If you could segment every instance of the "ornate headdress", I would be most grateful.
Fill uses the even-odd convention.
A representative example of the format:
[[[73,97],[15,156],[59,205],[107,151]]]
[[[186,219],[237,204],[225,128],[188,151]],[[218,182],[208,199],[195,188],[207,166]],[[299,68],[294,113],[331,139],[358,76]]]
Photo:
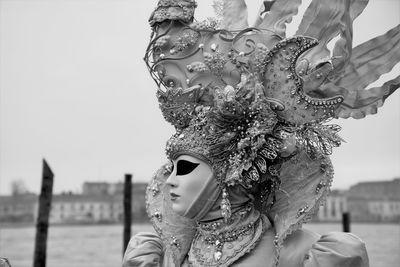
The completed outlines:
[[[377,88],[363,90],[382,74],[389,71],[400,59],[400,40],[399,26],[387,33],[352,49],[352,22],[363,10],[368,1],[342,1],[314,0],[309,6],[295,36],[285,38],[286,25],[296,13],[301,1],[285,0],[265,1],[255,25],[248,28],[246,6],[243,0],[231,1],[218,1],[215,5],[219,17],[196,22],[193,17],[196,6],[195,0],[160,0],[150,19],[153,32],[145,57],[149,71],[159,87],[157,95],[163,115],[176,128],[176,132],[167,143],[166,152],[171,159],[182,153],[193,154],[209,162],[221,187],[240,185],[246,188],[259,187],[260,209],[273,219],[277,231],[276,244],[281,245],[285,237],[314,213],[328,192],[333,172],[328,156],[342,141],[338,134],[340,126],[324,124],[331,118],[361,118],[376,111],[383,103],[387,96],[400,86],[400,76]],[[223,215],[230,216],[229,201],[223,199]],[[332,54],[327,48],[327,43],[338,35]],[[373,49],[375,54],[367,53]]]

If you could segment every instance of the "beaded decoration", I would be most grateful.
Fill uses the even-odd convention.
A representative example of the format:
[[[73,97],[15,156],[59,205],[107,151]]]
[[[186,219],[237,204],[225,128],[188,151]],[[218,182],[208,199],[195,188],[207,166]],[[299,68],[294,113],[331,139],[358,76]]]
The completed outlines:
[[[227,223],[224,219],[205,223],[198,222],[198,230],[192,244],[192,250],[189,255],[189,262],[194,266],[229,266],[231,261],[234,261],[238,256],[237,254],[244,253],[252,248],[262,233],[270,224],[266,222],[264,217],[258,211],[254,211],[252,204],[250,204],[233,215]]]

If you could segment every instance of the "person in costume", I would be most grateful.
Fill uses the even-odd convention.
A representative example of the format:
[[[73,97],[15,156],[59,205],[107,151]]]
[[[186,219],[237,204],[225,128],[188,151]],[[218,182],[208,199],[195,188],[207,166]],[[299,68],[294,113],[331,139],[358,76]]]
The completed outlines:
[[[365,244],[351,233],[330,233],[322,236],[301,228],[317,211],[329,192],[333,176],[333,168],[329,158],[333,148],[341,145],[340,126],[326,123],[332,118],[362,118],[377,111],[386,98],[400,86],[400,76],[379,87],[365,90],[367,86],[392,68],[400,60],[400,39],[399,26],[380,36],[352,49],[352,22],[362,12],[368,1],[341,1],[313,0],[307,10],[294,37],[285,37],[286,25],[296,13],[301,0],[264,1],[256,22],[252,27],[248,27],[246,6],[244,0],[216,1],[217,18],[204,21],[194,21],[195,0],[160,0],[150,19],[152,34],[145,58],[150,73],[158,85],[157,96],[163,116],[177,131],[167,142],[166,153],[170,161],[158,170],[149,185],[146,194],[147,211],[156,233],[140,233],[132,237],[124,256],[123,266],[306,266],[369,266]],[[327,48],[327,42],[339,35],[331,53]]]

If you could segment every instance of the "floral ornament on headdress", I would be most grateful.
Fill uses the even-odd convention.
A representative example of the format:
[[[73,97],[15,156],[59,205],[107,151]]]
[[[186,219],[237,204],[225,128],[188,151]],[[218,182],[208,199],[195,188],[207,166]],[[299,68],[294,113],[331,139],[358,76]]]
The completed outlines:
[[[276,128],[278,121],[276,113],[271,110],[270,103],[264,99],[250,95],[244,96],[241,90],[236,91],[232,88],[232,92],[216,89],[217,95],[216,106],[210,107],[198,106],[193,112],[193,118],[187,127],[179,130],[167,143],[166,151],[169,158],[174,158],[181,153],[192,153],[196,156],[204,158],[213,167],[220,184],[233,185],[238,182],[246,187],[251,187],[252,182],[257,182],[263,174],[267,173],[269,165],[267,161],[275,160],[284,143],[277,137]]]

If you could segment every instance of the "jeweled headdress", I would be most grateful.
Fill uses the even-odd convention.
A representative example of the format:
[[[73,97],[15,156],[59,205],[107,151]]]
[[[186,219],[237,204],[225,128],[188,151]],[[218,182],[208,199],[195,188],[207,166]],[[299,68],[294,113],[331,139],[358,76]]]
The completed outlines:
[[[176,128],[176,132],[167,143],[166,152],[171,159],[182,153],[198,156],[210,163],[222,188],[239,185],[249,189],[255,187],[259,188],[260,210],[266,213],[274,222],[277,231],[276,244],[281,244],[286,236],[314,213],[328,192],[333,172],[328,156],[342,141],[338,134],[339,126],[324,124],[332,118],[359,118],[375,113],[387,97],[400,86],[400,76],[387,82],[383,86],[364,90],[368,85],[390,70],[400,60],[400,40],[399,25],[385,34],[352,49],[352,22],[362,12],[368,1],[342,1],[312,0],[294,37],[285,37],[286,25],[296,13],[301,1],[297,0],[264,1],[254,27],[248,27],[246,6],[243,0],[231,1],[216,1],[215,5],[218,17],[202,21],[194,21],[194,12],[197,3],[193,0],[160,0],[150,19],[153,32],[145,57],[146,63],[152,76],[159,87],[157,95],[163,115]],[[337,40],[331,52],[326,46],[335,36]]]

